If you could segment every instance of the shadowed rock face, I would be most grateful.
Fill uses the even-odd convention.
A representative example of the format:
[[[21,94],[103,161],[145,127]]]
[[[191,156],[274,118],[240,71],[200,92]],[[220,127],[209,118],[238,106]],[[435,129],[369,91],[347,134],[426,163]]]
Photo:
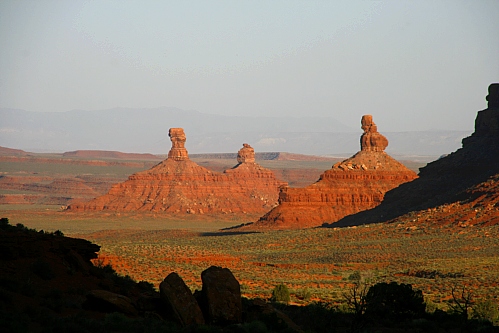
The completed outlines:
[[[440,159],[430,163],[420,169],[419,178],[403,185],[386,193],[384,202],[376,208],[346,217],[332,226],[341,226],[356,225],[387,221],[410,212],[430,209],[438,206],[471,200],[481,192],[473,188],[484,182],[490,181],[495,184],[499,170],[499,83],[494,83],[489,86],[487,99],[489,108],[478,112],[475,122],[475,130],[472,136],[462,139],[462,148]],[[495,188],[495,186],[489,184],[489,188]],[[495,206],[495,201],[490,203]],[[488,193],[489,199],[492,194]]]
[[[201,277],[203,285],[201,291],[198,295],[199,301],[204,314],[207,321],[214,324],[222,325],[242,323],[242,305],[240,288],[240,284],[229,269],[215,266],[212,266],[201,273]]]
[[[361,150],[351,158],[335,164],[331,169],[324,172],[316,183],[304,188],[296,188],[282,187],[279,196],[279,205],[266,214],[259,221],[246,228],[284,229],[312,227],[321,225],[325,222],[334,222],[345,216],[375,207],[381,203],[386,192],[404,183],[417,178],[416,174],[392,158],[383,151],[388,146],[388,140],[378,132],[371,115],[362,116],[361,124],[364,131],[360,139]]]
[[[107,194],[96,198],[86,203],[76,203],[69,206],[68,211],[109,211],[132,212],[150,212],[178,214],[204,214],[208,213],[229,214],[263,214],[277,204],[279,188],[283,183],[277,180],[273,172],[255,163],[254,150],[250,145],[245,144],[238,154],[238,164],[233,168],[220,173],[211,171],[197,164],[189,159],[187,151],[184,146],[186,139],[183,129],[179,128],[173,128],[168,132],[173,145],[167,159],[148,170],[136,173],[130,176],[127,181],[114,185]]]
[[[178,274],[172,271],[159,286],[161,299],[168,304],[171,309],[174,313],[178,322],[183,326],[188,326],[194,324],[204,324],[205,322],[202,312],[196,300],[192,294],[189,288]]]

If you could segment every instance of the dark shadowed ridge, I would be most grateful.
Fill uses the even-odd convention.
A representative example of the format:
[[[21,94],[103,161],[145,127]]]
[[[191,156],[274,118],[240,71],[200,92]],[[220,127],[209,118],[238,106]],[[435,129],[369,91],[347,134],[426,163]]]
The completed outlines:
[[[469,195],[465,191],[470,187],[483,182],[499,172],[499,84],[491,84],[489,88],[489,95],[487,96],[488,108],[478,112],[475,122],[475,132],[470,136],[462,140],[462,147],[456,151],[431,163],[420,169],[419,178],[411,182],[403,184],[396,188],[386,193],[384,200],[380,205],[372,209],[348,216],[335,223],[323,226],[338,227],[360,225],[387,221],[409,212],[433,208],[444,204],[451,203],[466,199]]]

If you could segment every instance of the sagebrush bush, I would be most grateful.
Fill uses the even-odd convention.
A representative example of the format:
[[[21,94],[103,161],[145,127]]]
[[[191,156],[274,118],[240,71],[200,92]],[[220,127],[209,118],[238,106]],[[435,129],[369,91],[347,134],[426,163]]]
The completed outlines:
[[[282,284],[278,284],[272,291],[272,294],[271,301],[278,302],[289,303],[290,299],[290,294],[289,290],[286,285]]]
[[[472,317],[474,319],[485,321],[488,321],[494,324],[499,324],[499,306],[490,299],[486,299],[477,303],[472,309],[473,310]]]

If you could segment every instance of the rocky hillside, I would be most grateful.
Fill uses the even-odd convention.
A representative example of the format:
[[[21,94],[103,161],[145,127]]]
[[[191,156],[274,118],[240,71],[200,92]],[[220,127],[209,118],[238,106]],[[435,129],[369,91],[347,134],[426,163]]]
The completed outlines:
[[[499,83],[489,85],[487,100],[488,108],[478,112],[475,122],[475,131],[471,136],[462,140],[462,148],[429,164],[420,171],[419,178],[409,183],[404,184],[386,194],[383,203],[376,208],[346,217],[338,222],[330,225],[334,227],[356,225],[386,221],[397,218],[402,215],[427,219],[433,218],[439,223],[482,223],[486,224],[499,223],[498,214],[499,205],[497,191],[497,183],[499,171]]]
[[[85,240],[65,237],[61,232],[47,233],[27,228],[20,224],[11,226],[7,218],[0,218],[0,300],[0,320],[2,332],[205,332],[208,326],[212,327],[210,331],[217,331],[234,324],[238,330],[229,329],[223,332],[253,332],[252,328],[242,329],[242,323],[264,320],[271,325],[278,325],[289,332],[301,332],[300,328],[285,315],[263,300],[247,300],[242,298],[240,284],[229,269],[213,266],[201,273],[202,289],[193,293],[177,273],[171,272],[159,286],[159,293],[150,283],[143,281],[137,283],[127,276],[118,275],[111,266],[95,261],[100,247]]]

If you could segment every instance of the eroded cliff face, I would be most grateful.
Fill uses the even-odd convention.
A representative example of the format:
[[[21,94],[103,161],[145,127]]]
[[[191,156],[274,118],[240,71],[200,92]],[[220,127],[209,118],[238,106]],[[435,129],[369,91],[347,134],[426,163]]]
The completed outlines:
[[[345,216],[377,206],[382,202],[385,193],[401,184],[417,178],[416,174],[389,156],[384,151],[388,144],[388,140],[378,132],[371,115],[364,115],[361,121],[363,132],[360,140],[361,150],[351,158],[335,164],[331,169],[324,172],[316,183],[304,188],[296,188],[282,187],[279,196],[279,205],[266,214],[249,228],[279,229],[292,229],[318,226],[326,222],[334,222]]]
[[[279,188],[283,183],[276,179],[273,173],[254,162],[254,150],[250,145],[244,144],[243,148],[239,151],[237,159],[239,163],[233,168],[221,173],[211,171],[197,164],[189,159],[187,151],[184,146],[186,139],[183,129],[179,128],[173,128],[168,132],[172,142],[172,146],[167,159],[148,170],[131,175],[127,181],[114,185],[106,195],[94,199],[88,203],[72,204],[67,208],[71,211],[107,211],[130,212],[161,212],[179,214],[204,214],[208,213],[223,214],[262,214],[277,204]]]
[[[460,223],[467,220],[470,224],[482,223],[489,225],[499,223],[499,198],[496,193],[499,171],[499,83],[489,85],[487,98],[488,108],[478,112],[475,122],[475,130],[472,136],[462,139],[462,148],[421,168],[418,179],[410,183],[404,184],[387,193],[382,204],[371,210],[346,217],[333,226],[339,226],[356,225],[387,221],[403,215],[426,215],[436,223]],[[436,212],[441,212],[445,218],[437,218]]]

